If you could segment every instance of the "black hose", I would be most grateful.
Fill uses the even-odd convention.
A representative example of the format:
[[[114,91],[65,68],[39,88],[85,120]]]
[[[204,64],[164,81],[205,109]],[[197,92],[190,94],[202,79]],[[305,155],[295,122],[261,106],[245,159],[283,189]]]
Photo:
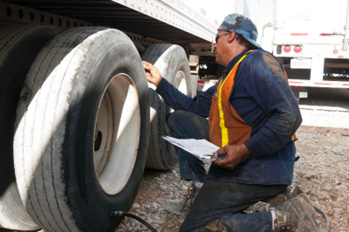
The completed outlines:
[[[326,222],[326,227],[324,231],[322,232],[329,232],[330,228],[330,222],[326,214],[327,213],[325,213],[321,210],[318,208],[314,206],[313,206],[316,212],[320,213],[324,218]]]
[[[135,219],[145,225],[149,230],[153,232],[157,232],[157,230],[148,223],[148,222],[141,218],[131,213],[126,212],[122,211],[113,211],[111,212],[110,213],[110,217],[113,218],[118,217],[122,217],[127,216]]]

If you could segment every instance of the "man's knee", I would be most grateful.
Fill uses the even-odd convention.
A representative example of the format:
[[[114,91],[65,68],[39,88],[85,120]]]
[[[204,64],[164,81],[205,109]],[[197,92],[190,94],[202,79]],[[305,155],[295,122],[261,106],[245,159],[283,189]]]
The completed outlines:
[[[202,138],[209,139],[209,128],[207,119],[193,113],[181,110],[177,110],[168,116],[167,123],[169,129],[180,137],[185,138],[195,138],[200,139]]]
[[[167,123],[171,130],[174,130],[171,128],[173,128],[180,123],[184,121],[183,119],[187,119],[192,113],[187,112],[182,110],[177,110],[170,114],[169,115],[167,119]]]

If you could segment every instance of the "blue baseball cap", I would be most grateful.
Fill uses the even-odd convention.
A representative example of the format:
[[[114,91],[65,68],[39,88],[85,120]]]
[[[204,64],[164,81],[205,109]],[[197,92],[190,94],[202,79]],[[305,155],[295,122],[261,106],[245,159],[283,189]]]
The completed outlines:
[[[262,47],[256,42],[258,34],[256,26],[253,23],[250,19],[242,15],[235,13],[234,13],[225,17],[224,21],[222,23],[218,28],[218,30],[230,31],[234,31],[242,36],[252,44],[257,47],[260,48]]]

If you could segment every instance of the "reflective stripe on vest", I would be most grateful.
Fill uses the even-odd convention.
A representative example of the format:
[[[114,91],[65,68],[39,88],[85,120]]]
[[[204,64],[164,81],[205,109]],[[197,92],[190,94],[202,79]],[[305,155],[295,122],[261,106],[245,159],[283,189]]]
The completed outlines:
[[[210,111],[210,141],[218,146],[223,147],[228,144],[240,144],[244,142],[249,138],[251,127],[240,117],[232,106],[229,102],[229,96],[233,88],[235,76],[240,63],[241,63],[246,56],[254,50],[251,50],[244,54],[237,62],[229,73],[224,80],[221,78],[217,88],[212,98],[211,106]]]
[[[218,87],[218,103],[220,122],[221,134],[222,142],[221,146],[223,147],[229,144],[229,135],[228,130],[225,125],[224,113],[222,105],[222,89],[224,85],[226,80],[232,75],[231,79],[232,77],[233,84],[235,79],[236,73],[240,63],[244,60],[246,56],[254,50],[250,50],[242,56],[234,66],[232,70],[228,73],[227,78],[225,78],[222,83],[222,80]]]
[[[213,95],[210,112],[210,137],[211,141],[218,146],[223,147],[229,144],[240,144],[245,142],[249,138],[251,130],[254,126],[250,126],[240,117],[231,104],[229,104],[229,98],[234,85],[236,74],[239,66],[241,62],[245,59],[247,55],[255,50],[250,50],[241,57],[234,66],[225,79],[221,79],[219,83],[216,91],[214,95]],[[294,133],[290,141],[295,141],[296,137]],[[286,79],[288,75],[285,73]]]

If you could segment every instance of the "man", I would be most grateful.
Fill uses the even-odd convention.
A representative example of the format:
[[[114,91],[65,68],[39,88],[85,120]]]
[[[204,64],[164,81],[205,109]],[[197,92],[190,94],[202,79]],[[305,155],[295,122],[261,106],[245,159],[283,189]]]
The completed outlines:
[[[221,148],[217,152],[226,154],[223,159],[213,162],[207,175],[203,169],[202,162],[188,154],[184,154],[186,164],[193,181],[200,181],[204,183],[181,227],[180,231],[320,231],[319,227],[314,218],[315,210],[298,196],[266,212],[243,214],[241,212],[258,201],[262,201],[283,192],[292,181],[295,156],[294,133],[300,125],[302,120],[296,99],[288,85],[282,66],[272,55],[262,50],[256,41],[257,33],[255,25],[247,18],[238,14],[231,14],[226,17],[218,29],[215,46],[216,54],[216,62],[226,67],[221,77],[215,86],[191,99],[180,93],[164,79],[155,67],[145,61],[144,64],[148,80],[157,86],[157,92],[163,97],[167,104],[176,110],[168,119],[168,123],[172,130],[180,137],[208,138],[215,144]],[[209,117],[209,126],[207,122],[205,117]]]

